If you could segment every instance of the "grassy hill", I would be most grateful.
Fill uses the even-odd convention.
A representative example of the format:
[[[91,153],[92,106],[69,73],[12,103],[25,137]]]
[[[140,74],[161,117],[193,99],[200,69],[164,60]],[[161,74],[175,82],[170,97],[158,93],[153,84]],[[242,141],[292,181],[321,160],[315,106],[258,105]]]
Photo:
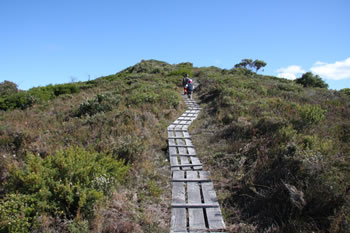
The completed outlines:
[[[350,232],[350,192],[350,97],[344,93],[320,88],[306,88],[292,81],[255,74],[244,69],[222,70],[215,68],[201,70],[197,73],[200,84],[197,94],[204,109],[198,120],[193,123],[194,144],[207,146],[198,147],[202,162],[207,166],[215,178],[216,190],[219,195],[226,221],[232,232]]]
[[[212,174],[228,228],[233,232],[349,232],[350,216],[349,192],[350,186],[350,98],[347,93],[318,88],[306,88],[292,81],[257,74],[246,69],[223,70],[215,67],[197,68],[188,63],[173,65],[153,60],[146,60],[115,74],[90,81],[33,88],[27,91],[20,91],[10,82],[0,83],[0,149],[2,157],[0,161],[0,232],[169,232],[171,192],[169,164],[167,160],[166,127],[182,113],[185,107],[181,100],[181,86],[183,74],[188,73],[200,82],[195,94],[203,107],[202,113],[191,128],[200,159]]]

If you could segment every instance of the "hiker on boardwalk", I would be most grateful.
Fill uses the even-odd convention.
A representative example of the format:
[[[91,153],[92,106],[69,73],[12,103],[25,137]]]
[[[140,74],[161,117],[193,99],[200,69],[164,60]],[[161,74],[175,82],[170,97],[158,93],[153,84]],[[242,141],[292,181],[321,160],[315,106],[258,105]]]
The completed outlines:
[[[187,90],[187,95],[189,99],[192,99],[192,95],[193,89],[194,89],[193,84],[191,79],[189,79],[189,80],[185,87]]]
[[[190,75],[186,74],[183,80],[184,94],[185,96],[187,93],[187,91],[186,84],[187,86],[189,79],[190,81],[189,77],[189,76]]]

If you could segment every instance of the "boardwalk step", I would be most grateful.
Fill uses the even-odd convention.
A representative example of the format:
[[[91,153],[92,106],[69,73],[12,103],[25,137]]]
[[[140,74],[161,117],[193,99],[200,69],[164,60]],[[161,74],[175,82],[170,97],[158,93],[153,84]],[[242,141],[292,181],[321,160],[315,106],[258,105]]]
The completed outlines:
[[[198,203],[193,203],[189,204],[172,204],[172,208],[216,208],[220,207],[218,203],[216,204],[212,203],[214,204]]]
[[[195,154],[172,154],[169,156],[175,156],[173,157],[181,156],[185,156],[189,157],[198,156]]]
[[[180,165],[171,165],[171,167],[191,167],[198,166],[202,166],[202,164],[182,164]]]
[[[194,145],[169,145],[169,147],[192,147],[193,149]]]
[[[193,99],[188,99],[184,95],[184,101],[187,106],[187,111],[184,113],[168,127],[168,136],[169,158],[171,166],[172,176],[172,197],[171,220],[171,227],[170,232],[184,233],[225,232],[225,225],[212,180],[208,171],[204,171],[202,164],[196,154],[195,148],[192,144],[191,138],[188,132],[188,127],[199,115],[201,108]]]
[[[173,179],[172,182],[212,182],[211,179]]]
[[[191,139],[191,137],[189,136],[187,137],[168,137],[168,139]]]

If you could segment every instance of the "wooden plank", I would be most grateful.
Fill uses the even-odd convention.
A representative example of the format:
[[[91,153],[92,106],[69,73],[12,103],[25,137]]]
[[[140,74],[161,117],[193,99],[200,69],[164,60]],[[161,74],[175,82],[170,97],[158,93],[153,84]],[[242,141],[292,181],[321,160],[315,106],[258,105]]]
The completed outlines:
[[[191,137],[189,133],[188,132],[184,132],[183,135],[185,137]]]
[[[187,229],[187,222],[186,209],[184,208],[172,208],[171,225],[171,230],[174,231],[186,231]],[[175,204],[181,204],[185,203],[185,184],[183,183],[175,183],[173,184],[172,193],[172,203]],[[173,178],[179,179],[184,178],[184,172],[182,171],[174,171],[173,174]]]
[[[198,157],[190,157],[191,159],[192,164],[201,164],[201,163]],[[198,167],[195,168],[202,169],[202,166]]]
[[[170,137],[174,137],[175,135],[176,134],[172,131],[168,131],[168,139]]]
[[[168,137],[168,139],[191,139],[191,138],[189,135],[188,137],[182,136],[178,137],[174,136],[172,137]]]
[[[177,149],[174,147],[169,147],[169,155],[170,165],[178,165],[178,158],[173,156],[175,154],[177,154]],[[172,170],[180,170],[180,168],[178,167],[173,167]]]
[[[185,129],[174,129],[171,131],[178,132],[186,132],[189,130]]]
[[[181,125],[175,125],[175,129],[178,130],[182,130],[183,126]]]
[[[168,132],[170,130],[174,130],[175,126],[171,125],[168,126]]]
[[[192,156],[190,157],[192,164],[201,164],[201,163],[198,157],[194,156]],[[191,154],[196,154],[196,152],[194,148],[186,148],[188,149],[188,153]],[[202,169],[201,165],[200,167],[196,167],[196,169],[200,170]]]
[[[210,172],[208,171],[199,171],[199,175],[200,179],[210,179]]]
[[[169,147],[182,147],[180,148],[192,147],[193,149],[194,145],[169,145]]]
[[[174,154],[169,155],[172,156],[181,156],[194,157],[197,155],[195,154],[181,154],[177,153],[179,154],[174,153]],[[171,147],[174,148],[176,147]]]
[[[211,179],[173,179],[172,182],[212,182]]]
[[[198,183],[188,183],[187,186],[188,203],[187,206],[189,214],[189,226],[190,230],[202,229],[206,229],[205,221],[204,216],[204,211],[202,206],[201,199],[200,187]],[[195,171],[187,171],[186,174],[188,179],[194,179],[198,178],[198,173]]]
[[[185,139],[185,143],[187,146],[191,145],[189,146],[193,146],[191,139]]]
[[[171,146],[175,146],[176,144],[174,139],[168,139],[168,145]]]
[[[180,208],[197,209],[201,209],[206,208],[204,209],[218,208],[219,206],[219,204],[214,204],[198,203],[192,203],[190,204],[172,204],[172,208]],[[176,184],[175,182],[174,184]],[[189,184],[191,184],[190,182]]]
[[[189,128],[188,124],[187,126],[183,126],[182,129],[184,130],[188,130],[188,126]]]
[[[175,167],[187,168],[191,167],[202,166],[202,164],[180,164],[178,165],[171,165],[172,168]],[[182,161],[180,162],[182,163]]]
[[[180,164],[178,165],[183,165],[178,167],[181,168],[184,170],[189,170],[192,168],[188,166],[185,166],[190,164],[190,160],[189,157],[180,156]],[[184,147],[185,141],[182,139],[176,139],[176,143],[181,147],[178,147],[179,153],[180,154],[185,154],[187,153],[187,149]],[[176,136],[179,137],[179,136],[183,136],[183,134],[179,132],[176,132]]]
[[[189,154],[196,154],[196,152],[194,148],[195,147],[189,147],[188,149],[187,147],[188,153]]]
[[[212,181],[208,183],[202,183],[202,187],[204,202],[209,205],[211,204],[215,205],[216,203],[218,206],[218,208],[214,208],[206,209],[207,217],[210,230],[211,229],[225,229],[225,224],[223,220],[221,211],[218,202]]]

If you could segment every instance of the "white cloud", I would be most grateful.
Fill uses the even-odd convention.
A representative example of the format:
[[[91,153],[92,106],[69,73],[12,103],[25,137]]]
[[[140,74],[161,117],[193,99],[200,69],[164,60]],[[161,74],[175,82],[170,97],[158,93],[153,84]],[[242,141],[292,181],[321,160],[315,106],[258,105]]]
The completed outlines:
[[[297,78],[296,75],[301,74],[307,72],[301,68],[302,67],[296,65],[292,65],[285,68],[281,68],[275,71],[279,74],[277,76],[281,78],[285,78],[291,80],[293,80]]]
[[[295,74],[289,73],[279,73],[277,76],[277,77],[282,78],[284,78],[290,80],[295,80],[296,78]]]
[[[345,59],[347,60],[341,61],[336,61],[336,62],[332,64],[328,64],[323,62],[316,62],[313,67],[309,69],[314,73],[319,75],[323,78],[334,80],[350,79],[350,58]]]

